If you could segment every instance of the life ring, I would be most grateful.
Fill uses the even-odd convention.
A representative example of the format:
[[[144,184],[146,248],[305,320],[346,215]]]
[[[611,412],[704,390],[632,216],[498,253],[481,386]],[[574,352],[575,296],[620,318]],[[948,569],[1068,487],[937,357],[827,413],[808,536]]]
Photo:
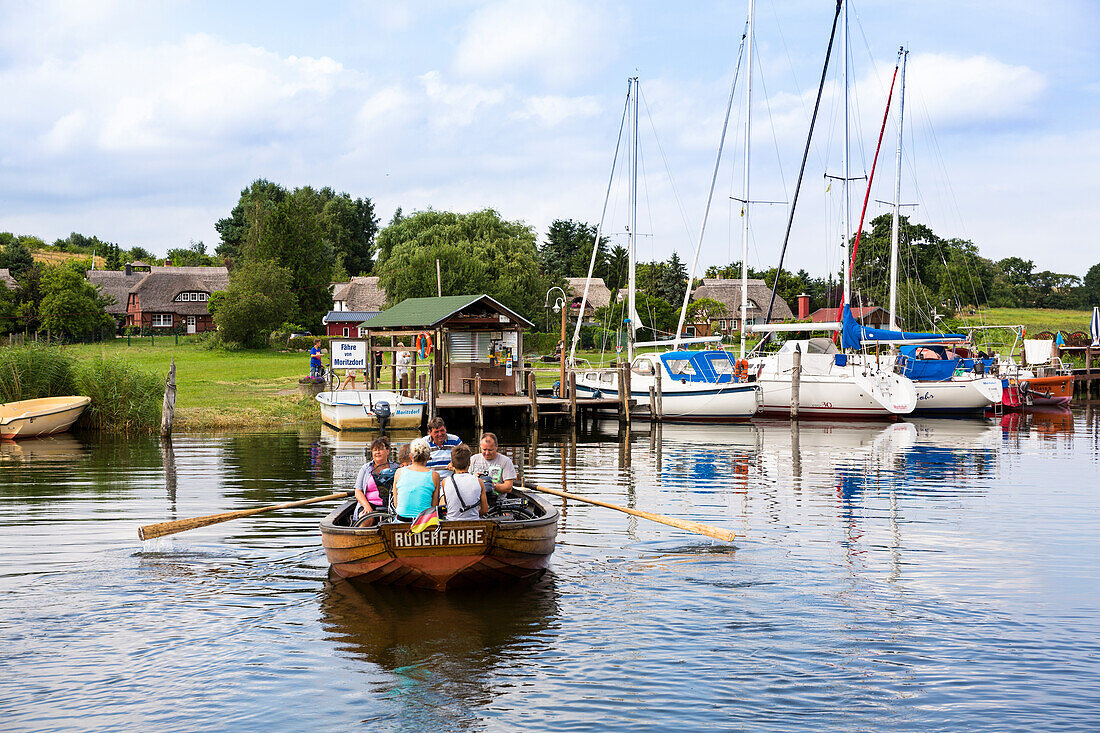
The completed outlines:
[[[420,359],[425,359],[432,355],[433,351],[433,345],[431,337],[427,332],[421,332],[416,338],[414,343],[415,347],[419,352]]]

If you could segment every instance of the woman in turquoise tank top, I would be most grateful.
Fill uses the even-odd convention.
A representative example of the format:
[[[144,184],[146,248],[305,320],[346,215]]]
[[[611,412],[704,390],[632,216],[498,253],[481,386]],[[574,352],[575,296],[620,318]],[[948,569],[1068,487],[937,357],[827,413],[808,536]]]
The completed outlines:
[[[440,480],[438,473],[426,466],[431,454],[431,448],[427,440],[419,438],[410,445],[412,463],[396,472],[394,480],[393,493],[398,521],[411,521],[423,511],[437,504],[439,500]]]

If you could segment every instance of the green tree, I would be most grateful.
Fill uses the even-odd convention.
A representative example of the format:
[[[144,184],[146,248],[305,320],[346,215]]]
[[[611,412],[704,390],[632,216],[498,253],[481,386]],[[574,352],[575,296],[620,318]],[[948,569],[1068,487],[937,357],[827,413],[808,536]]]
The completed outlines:
[[[722,318],[728,315],[728,310],[725,304],[712,298],[701,298],[690,303],[687,312],[687,321],[708,322],[713,319]]]
[[[627,281],[628,256],[628,252],[627,248],[621,245],[614,245],[610,251],[607,260],[605,283],[609,289],[613,294],[625,286]]]
[[[541,271],[533,230],[521,222],[504,221],[495,210],[487,210],[466,214],[428,210],[404,217],[381,232],[378,237],[379,257],[375,270],[392,303],[412,297],[430,297],[436,294],[436,259],[441,263],[442,293],[446,295],[486,293],[531,320],[541,312],[550,279]]]
[[[321,329],[321,318],[332,308],[332,299],[328,287],[335,260],[332,248],[322,237],[319,224],[312,207],[314,192],[308,189],[299,189],[279,203],[265,220],[258,240],[253,246],[250,239],[241,255],[244,262],[271,261],[290,270],[292,277],[291,286],[298,305],[298,312],[302,324],[313,330]]]
[[[172,265],[177,267],[188,266],[214,266],[218,263],[215,258],[207,254],[206,249],[206,245],[202,242],[197,242],[191,241],[189,247],[169,249],[165,257],[171,261]]]
[[[5,283],[0,282],[0,334],[5,334],[18,330],[19,326],[18,313],[18,309],[19,303],[16,291],[8,288]]]
[[[0,256],[0,268],[8,268],[12,277],[19,281],[34,264],[33,255],[24,238],[14,236],[8,232],[0,233],[0,242],[3,246]]]
[[[678,254],[674,252],[659,273],[654,294],[671,304],[677,305],[682,304],[688,281],[686,266],[679,259]]]
[[[128,262],[143,262],[146,264],[155,264],[157,257],[150,251],[140,246],[135,246],[128,251]]]
[[[221,238],[221,242],[216,249],[216,254],[231,261],[237,258],[248,237],[253,222],[262,221],[265,213],[271,210],[286,198],[287,192],[283,187],[265,179],[257,179],[241,192],[238,202],[232,210],[229,217],[218,220],[214,225]]]
[[[113,320],[104,310],[111,302],[111,298],[100,293],[98,289],[84,278],[84,266],[76,263],[66,263],[47,267],[42,274],[41,327],[52,333],[74,337],[92,333],[102,328],[115,325]]]
[[[1100,305],[1100,262],[1090,268],[1083,279],[1082,297],[1084,306],[1088,308],[1094,307]]]
[[[539,250],[539,256],[545,271],[553,280],[558,281],[568,277],[582,277],[587,276],[592,257],[593,248],[596,244],[596,226],[584,222],[558,219],[553,222],[548,230],[546,240]],[[601,236],[598,245],[593,273],[594,277],[607,278],[608,238]]]
[[[352,199],[348,193],[340,193],[329,198],[324,202],[320,212],[320,223],[323,234],[332,247],[336,256],[341,262],[348,274],[353,276],[366,274],[371,271],[375,237],[378,231],[379,221],[375,215],[373,204],[370,199]]]
[[[636,296],[636,309],[643,325],[636,334],[636,341],[655,340],[669,337],[674,331],[678,322],[679,310],[662,298],[639,291]],[[609,323],[612,329],[626,329],[627,307],[626,298],[596,311],[596,316],[601,322]]]
[[[262,347],[266,342],[267,336],[281,324],[294,321],[297,317],[298,306],[292,290],[293,276],[289,270],[270,260],[259,260],[242,264],[234,269],[231,275],[229,287],[224,291],[212,293],[209,302],[209,309],[225,340],[251,348]]]

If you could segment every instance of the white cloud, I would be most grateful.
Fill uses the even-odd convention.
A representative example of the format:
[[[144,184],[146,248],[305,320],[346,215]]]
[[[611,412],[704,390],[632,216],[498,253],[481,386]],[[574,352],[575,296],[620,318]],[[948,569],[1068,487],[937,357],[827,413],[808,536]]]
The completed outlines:
[[[45,154],[58,155],[91,145],[101,151],[123,152],[204,148],[213,141],[253,137],[258,130],[316,127],[316,104],[332,96],[337,88],[355,86],[357,79],[329,58],[283,57],[254,46],[227,43],[207,35],[194,35],[177,42],[145,48],[121,44],[99,46],[68,61],[48,60],[30,68],[11,67],[0,75],[0,93],[9,103],[0,116],[30,127]]]
[[[962,126],[974,124],[1016,121],[1033,113],[1034,107],[1047,85],[1043,75],[1026,66],[1010,65],[988,56],[961,57],[942,54],[915,54],[909,58],[906,87],[921,99],[934,124],[946,126]]]
[[[553,85],[565,84],[597,71],[612,54],[616,36],[607,13],[596,5],[568,0],[505,0],[486,6],[473,15],[458,46],[454,61],[455,68],[460,74],[491,79],[514,79],[533,76]]]
[[[555,127],[571,119],[583,117],[591,117],[603,112],[603,107],[594,96],[570,97],[557,95],[530,96],[522,101],[522,107],[512,114],[515,119],[523,121],[532,121],[547,127]]]
[[[431,123],[438,128],[451,128],[470,125],[474,122],[480,112],[503,103],[508,97],[508,91],[502,88],[491,88],[473,84],[455,84],[445,81],[439,71],[430,71],[419,78],[431,108]]]

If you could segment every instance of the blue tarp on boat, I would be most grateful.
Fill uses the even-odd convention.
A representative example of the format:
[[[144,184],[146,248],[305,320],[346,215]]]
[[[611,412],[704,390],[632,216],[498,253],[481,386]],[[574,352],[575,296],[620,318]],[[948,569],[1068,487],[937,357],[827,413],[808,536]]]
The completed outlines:
[[[965,340],[961,334],[948,334],[905,332],[863,326],[852,316],[850,305],[845,305],[843,310],[842,327],[842,348],[847,349],[859,349],[863,343],[882,341],[915,341]]]
[[[899,347],[899,362],[903,364],[903,376],[915,381],[943,381],[951,379],[961,360],[956,358],[946,359],[946,351],[943,347],[910,345]],[[917,356],[917,350],[929,350],[934,351],[942,358],[936,359],[921,358]]]

